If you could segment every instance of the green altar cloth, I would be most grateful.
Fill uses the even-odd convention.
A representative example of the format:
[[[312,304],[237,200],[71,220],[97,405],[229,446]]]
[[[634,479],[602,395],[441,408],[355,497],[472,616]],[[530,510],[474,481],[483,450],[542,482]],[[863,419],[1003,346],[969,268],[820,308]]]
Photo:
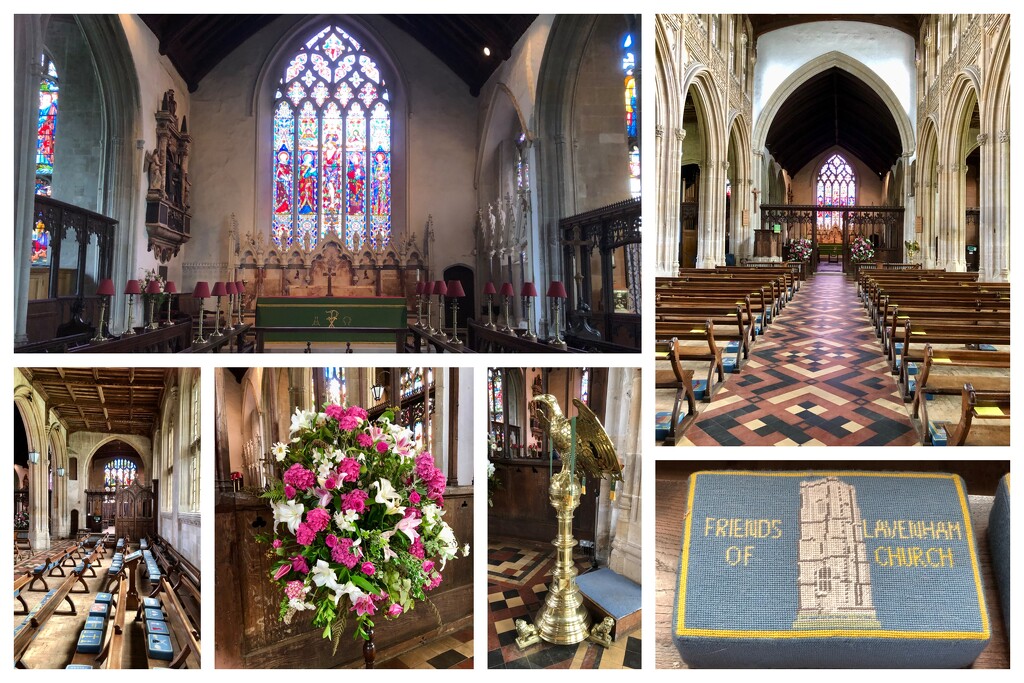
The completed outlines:
[[[395,297],[260,297],[256,304],[255,326],[259,328],[288,327],[335,328],[356,327],[407,328],[406,298]],[[269,332],[264,335],[266,341],[281,342],[394,342],[394,334],[352,333],[351,337],[326,332],[319,334],[315,331],[291,332]]]

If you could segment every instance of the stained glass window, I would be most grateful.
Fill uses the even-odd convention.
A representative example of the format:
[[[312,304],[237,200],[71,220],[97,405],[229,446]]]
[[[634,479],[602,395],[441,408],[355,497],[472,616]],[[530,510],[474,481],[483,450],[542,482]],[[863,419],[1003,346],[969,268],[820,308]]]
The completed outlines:
[[[407,398],[423,390],[424,388],[424,377],[423,368],[407,368],[402,371],[400,379],[400,389],[402,398]]]
[[[851,165],[839,154],[833,154],[822,166],[818,175],[816,197],[817,205],[821,207],[839,207],[856,205],[856,181]],[[818,212],[818,221],[817,238],[819,243],[842,243],[842,211],[824,210]]]
[[[54,149],[57,120],[59,88],[57,71],[52,61],[46,54],[40,56],[41,81],[40,79],[37,140],[36,179],[35,194],[51,196],[52,190],[52,178],[54,167]]]
[[[358,41],[338,26],[328,25],[304,43],[285,67],[275,95],[273,131],[274,160],[272,238],[277,246],[286,248],[298,243],[313,246],[322,238],[331,235],[343,240],[349,248],[385,249],[391,241],[391,178],[392,159],[390,95],[378,65]]]
[[[492,415],[492,421],[497,422],[504,422],[503,403],[503,379],[501,370],[497,369],[489,368],[487,378],[488,385],[487,385],[489,401]]]
[[[516,139],[516,178],[517,188],[520,192],[529,190],[529,167],[526,155],[526,137],[525,133],[520,133]]]
[[[589,406],[590,388],[590,372],[589,368],[584,368],[582,373],[580,397],[581,401]]]
[[[347,385],[345,368],[324,368],[324,376],[326,392],[326,401],[330,404],[347,405]]]
[[[627,140],[629,180],[629,189],[631,197],[638,198],[641,194],[640,167],[640,156],[637,129],[637,123],[638,105],[634,70],[636,66],[636,58],[631,34],[626,34],[622,46],[623,50],[622,67],[624,74],[624,98],[626,114],[625,120]]]
[[[114,492],[118,486],[128,486],[135,480],[137,472],[137,467],[135,463],[128,459],[124,458],[116,458],[107,463],[104,469],[104,487],[107,492]]]

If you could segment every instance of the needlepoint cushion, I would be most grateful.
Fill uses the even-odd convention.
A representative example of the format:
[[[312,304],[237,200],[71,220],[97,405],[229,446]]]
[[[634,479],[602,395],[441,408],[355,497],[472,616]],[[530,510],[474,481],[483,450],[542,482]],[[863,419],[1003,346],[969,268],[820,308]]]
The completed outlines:
[[[169,636],[158,634],[147,634],[147,650],[149,657],[156,659],[167,660],[171,660],[173,652]]]
[[[110,603],[112,600],[112,593],[106,592],[98,592],[95,597],[95,602],[106,603]]]
[[[144,615],[146,620],[159,620],[161,621],[165,619],[163,612],[157,608],[144,608]]]
[[[673,634],[685,662],[694,667],[829,668],[961,667],[970,665],[988,643],[990,631],[966,492],[961,478],[950,474],[834,471],[773,472],[723,471],[694,473],[690,478],[673,627]]]
[[[70,664],[65,667],[65,669],[93,669],[92,665],[76,664]]]
[[[90,616],[106,617],[108,614],[110,603],[106,603],[94,602],[90,608],[88,614]]]
[[[81,631],[77,646],[77,652],[84,653],[94,654],[99,652],[102,644],[103,636],[102,631],[89,629],[86,629]]]
[[[97,630],[101,631],[105,629],[106,622],[105,618],[91,616],[86,618],[84,629],[91,630]]]
[[[143,608],[161,608],[161,603],[159,599],[154,597],[143,597]]]
[[[146,621],[146,629],[147,633],[152,634],[168,635],[169,631],[166,621],[151,619]]]
[[[1006,474],[1001,480],[998,486],[993,506],[990,513],[988,532],[994,572],[999,592],[1003,618],[1008,637],[1010,629],[1010,475]]]

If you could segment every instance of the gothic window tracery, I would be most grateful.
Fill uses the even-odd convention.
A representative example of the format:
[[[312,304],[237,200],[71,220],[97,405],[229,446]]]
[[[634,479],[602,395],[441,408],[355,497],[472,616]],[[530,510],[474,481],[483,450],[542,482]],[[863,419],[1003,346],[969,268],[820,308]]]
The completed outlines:
[[[623,51],[622,66],[624,74],[627,146],[628,154],[629,188],[631,197],[638,198],[641,194],[640,165],[640,156],[637,126],[637,115],[638,103],[634,70],[636,66],[636,55],[631,34],[626,34],[622,45]]]
[[[842,241],[842,209],[837,211],[827,207],[843,207],[856,205],[856,179],[851,166],[843,156],[837,153],[829,157],[819,170],[816,188],[816,202],[819,207],[824,207],[818,214],[818,243],[838,243]]]
[[[108,462],[104,469],[104,490],[108,492],[113,492],[119,487],[131,485],[135,481],[137,474],[137,467],[135,463],[126,458],[116,458]]]
[[[272,238],[278,247],[290,247],[295,243],[313,246],[329,234],[343,240],[349,248],[358,249],[365,245],[374,250],[386,249],[391,239],[391,179],[392,157],[391,97],[379,65],[356,38],[332,23],[307,40],[287,63],[275,94],[273,125],[273,197]]]

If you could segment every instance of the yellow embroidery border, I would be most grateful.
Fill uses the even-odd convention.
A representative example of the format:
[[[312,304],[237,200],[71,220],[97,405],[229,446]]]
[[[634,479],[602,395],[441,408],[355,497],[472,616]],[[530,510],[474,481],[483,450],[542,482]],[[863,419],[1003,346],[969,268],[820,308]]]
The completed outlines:
[[[968,504],[959,476],[939,473],[832,471],[816,470],[785,472],[733,471],[702,471],[691,474],[688,492],[686,519],[679,577],[677,612],[675,635],[680,637],[691,636],[760,639],[800,639],[824,637],[848,637],[878,639],[950,639],[981,640],[990,638],[990,626],[981,583],[973,530]],[[823,476],[896,477],[951,480],[955,486],[964,520],[979,608],[982,631],[913,631],[891,630],[852,630],[830,629],[791,631],[708,629],[686,628],[685,623],[686,595],[686,581],[688,572],[694,493],[698,475],[766,476],[788,477]]]

